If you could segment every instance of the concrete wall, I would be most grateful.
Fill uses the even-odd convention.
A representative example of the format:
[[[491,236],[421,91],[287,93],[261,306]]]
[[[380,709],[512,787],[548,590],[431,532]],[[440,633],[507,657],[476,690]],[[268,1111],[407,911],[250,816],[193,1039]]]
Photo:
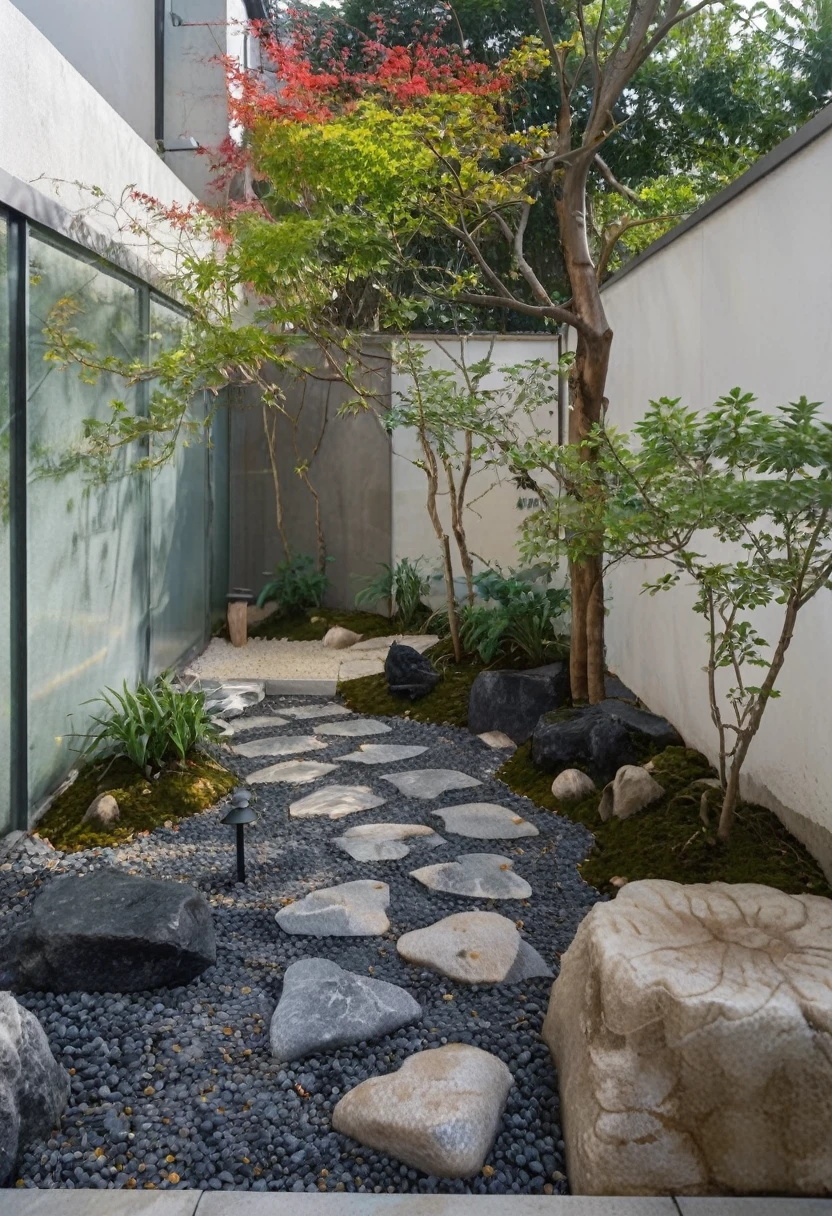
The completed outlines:
[[[516,568],[522,565],[516,548],[529,494],[518,490],[513,481],[480,466],[470,478],[465,515],[466,533],[478,569],[487,563]],[[392,533],[394,559],[426,557],[438,571],[441,560],[438,542],[426,512],[426,479],[423,470],[414,463],[422,457],[417,434],[403,429],[393,432],[393,510]],[[537,358],[558,362],[557,339],[546,336],[492,336],[461,339],[414,335],[412,340],[428,350],[426,365],[452,370],[463,358],[468,367],[491,354],[494,373],[482,383],[485,388],[497,387],[502,379],[499,369]],[[557,396],[536,422],[557,435]],[[439,498],[440,515],[451,536],[447,489],[444,483]],[[407,388],[408,378],[394,369],[392,383],[392,396]],[[464,586],[458,555],[452,539],[452,553],[460,592]],[[441,590],[437,589],[436,602],[442,599]]]
[[[826,402],[825,415],[832,421],[832,273],[832,135],[828,113],[812,123],[819,136],[778,165],[764,177],[765,164],[757,166],[757,181],[703,218],[606,288],[603,297],[615,335],[608,387],[611,417],[619,428],[630,429],[652,398],[681,396],[687,405],[706,409],[736,384],[755,393],[765,409],[800,397]],[[746,764],[745,795],[774,809],[829,868],[832,862],[832,593],[822,592],[802,613],[780,683],[781,698],[771,702]],[[706,660],[702,620],[689,611],[692,594],[681,590],[650,597],[639,594],[644,580],[659,573],[657,564],[624,566],[610,578],[611,610],[607,630],[609,665],[657,711],[670,717],[691,745],[714,757],[715,732],[710,720],[703,666]],[[760,620],[762,635],[771,638],[778,613],[767,613]]]
[[[325,420],[326,427],[317,457],[310,467],[309,478],[320,495],[322,519],[328,553],[334,559],[327,568],[332,587],[326,603],[332,606],[353,607],[356,588],[354,576],[377,574],[378,564],[391,559],[391,494],[390,441],[377,413],[369,410],[338,418],[338,408],[352,396],[344,384],[308,378],[304,385],[284,382],[288,410],[300,418],[297,433],[299,458],[306,459],[318,440]],[[285,556],[277,528],[274,486],[260,403],[240,401],[231,410],[231,584],[261,590],[266,574]],[[295,552],[315,553],[315,533],[312,497],[293,470],[299,462],[294,449],[291,427],[286,419],[276,416],[276,457],[289,544]],[[364,355],[373,366],[367,377],[382,404],[389,399],[389,358],[383,346],[369,347]]]

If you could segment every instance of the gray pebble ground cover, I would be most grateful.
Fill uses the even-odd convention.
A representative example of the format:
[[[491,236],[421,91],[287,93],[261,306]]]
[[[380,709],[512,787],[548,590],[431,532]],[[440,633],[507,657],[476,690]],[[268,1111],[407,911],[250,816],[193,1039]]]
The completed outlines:
[[[551,981],[539,978],[516,985],[471,988],[402,962],[395,949],[397,936],[471,907],[496,911],[522,924],[522,934],[554,969],[598,893],[582,881],[576,868],[592,841],[585,829],[514,795],[492,776],[502,759],[466,731],[391,719],[387,742],[428,746],[420,757],[361,770],[361,780],[386,799],[385,805],[350,818],[349,823],[414,822],[441,827],[432,810],[470,799],[469,791],[451,791],[431,801],[403,797],[383,774],[434,767],[459,769],[482,780],[476,800],[501,802],[538,826],[539,837],[484,843],[447,834],[448,844],[432,852],[431,861],[489,850],[507,855],[534,890],[530,901],[476,901],[429,890],[408,876],[415,858],[369,863],[354,861],[331,842],[344,831],[344,820],[288,820],[288,803],[326,784],[356,776],[350,764],[308,786],[266,784],[253,787],[258,822],[247,830],[248,884],[234,884],[234,831],[220,823],[223,806],[113,849],[67,856],[44,849],[0,873],[0,934],[12,927],[41,887],[57,874],[109,863],[146,876],[186,879],[204,892],[214,910],[218,942],[218,964],[186,987],[136,994],[21,995],[21,1002],[40,1019],[56,1056],[72,1073],[72,1095],[58,1136],[27,1147],[16,1176],[27,1187],[131,1187],[373,1192],[533,1193],[566,1191],[556,1078],[548,1052],[539,1037]],[[340,1096],[369,1076],[397,1070],[412,1053],[449,1042],[469,1043],[494,1053],[507,1064],[515,1078],[494,1147],[482,1174],[462,1182],[431,1178],[331,1131],[331,1113]],[[422,1020],[382,1039],[304,1059],[293,1066],[274,1062],[269,1049],[269,1024],[288,964],[312,956],[331,958],[344,968],[403,986],[423,1005]],[[315,888],[371,877],[390,884],[390,932],[375,938],[309,938],[286,935],[274,921],[282,902]],[[320,757],[334,762],[355,750],[355,738],[331,737]],[[221,753],[223,761],[243,778],[263,761]],[[254,716],[309,701],[276,697],[248,711]]]

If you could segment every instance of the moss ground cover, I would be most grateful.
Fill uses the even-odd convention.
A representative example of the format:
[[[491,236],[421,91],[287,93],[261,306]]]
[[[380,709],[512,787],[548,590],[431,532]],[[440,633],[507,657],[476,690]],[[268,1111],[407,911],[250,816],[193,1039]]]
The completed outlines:
[[[60,795],[37,825],[37,834],[62,851],[75,852],[84,849],[109,846],[127,840],[135,834],[203,811],[229,792],[236,784],[235,776],[207,757],[196,753],[181,766],[170,766],[157,779],[149,780],[127,759],[118,759],[108,766],[107,762],[96,762],[83,769],[74,783]],[[113,794],[119,804],[120,818],[106,827],[82,822],[86,810],[96,796],[104,792]]]
[[[356,610],[348,611],[319,608],[291,617],[273,615],[248,631],[250,636],[268,639],[284,639],[302,641],[320,640],[332,626],[338,625],[364,635],[365,638],[388,636],[401,631],[396,621],[378,614]]]

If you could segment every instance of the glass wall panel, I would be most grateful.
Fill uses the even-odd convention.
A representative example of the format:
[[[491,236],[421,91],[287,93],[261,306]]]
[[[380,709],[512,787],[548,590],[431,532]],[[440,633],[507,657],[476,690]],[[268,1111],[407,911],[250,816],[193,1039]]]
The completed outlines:
[[[82,337],[91,341],[101,354],[132,358],[141,352],[139,292],[135,286],[32,232],[30,238],[29,388],[28,407],[28,584],[29,758],[30,801],[34,810],[71,766],[91,709],[83,704],[106,687],[136,682],[146,673],[148,633],[147,476],[129,471],[138,453],[124,450],[111,460],[104,482],[91,480],[89,466],[72,462],[82,442],[84,418],[109,418],[111,399],[120,398],[132,412],[139,401],[117,376],[103,375],[93,384],[85,382],[74,367],[64,370],[49,359],[44,327],[58,301],[70,301],[77,310],[72,321]]]
[[[201,427],[178,441],[175,457],[151,473],[151,560],[150,569],[151,635],[150,666],[153,673],[175,666],[189,651],[203,645],[207,637],[209,613],[208,536],[210,519],[208,507],[208,450]],[[186,322],[180,313],[152,298],[150,309],[150,324],[154,342],[172,345]],[[191,419],[201,423],[205,418],[202,403],[194,407]]]
[[[212,509],[211,528],[211,610],[212,622],[224,620],[226,614],[229,573],[230,515],[229,491],[230,487],[230,430],[229,407],[224,399],[217,409],[212,423],[210,460],[211,474],[211,505]]]
[[[10,802],[10,723],[11,719],[10,686],[10,575],[9,510],[9,310],[7,227],[4,217],[0,213],[0,836],[11,827]]]

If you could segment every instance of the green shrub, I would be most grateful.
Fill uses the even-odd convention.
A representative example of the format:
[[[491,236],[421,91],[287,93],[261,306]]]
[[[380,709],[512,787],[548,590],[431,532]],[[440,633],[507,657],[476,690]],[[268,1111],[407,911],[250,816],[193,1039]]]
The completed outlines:
[[[277,565],[260,593],[257,603],[260,608],[268,601],[276,601],[278,613],[283,616],[291,616],[302,612],[307,609],[320,607],[329,585],[329,580],[325,572],[318,569],[314,558],[308,554],[298,554]]]
[[[561,620],[569,605],[569,591],[538,584],[550,582],[551,575],[538,569],[527,571],[512,571],[507,575],[499,570],[488,570],[475,575],[474,583],[484,603],[458,606],[458,616],[461,642],[466,653],[475,654],[487,665],[500,658],[523,656],[533,667],[564,655],[568,646],[561,627]],[[447,611],[435,614],[432,623],[441,637],[449,633]]]
[[[396,620],[404,630],[412,629],[418,622],[424,610],[423,597],[428,595],[430,588],[430,578],[423,569],[424,558],[411,559],[403,558],[393,566],[381,562],[379,574],[372,578],[355,596],[355,606],[371,608],[383,600],[394,603]]]
[[[88,732],[81,754],[90,759],[126,757],[145,774],[160,772],[168,763],[176,760],[184,761],[189,752],[198,744],[216,739],[220,732],[205,709],[204,692],[175,690],[167,675],[162,674],[151,686],[140,682],[134,691],[129,690],[125,680],[122,693],[108,687],[94,703],[102,703],[110,712],[92,716],[93,729]]]

